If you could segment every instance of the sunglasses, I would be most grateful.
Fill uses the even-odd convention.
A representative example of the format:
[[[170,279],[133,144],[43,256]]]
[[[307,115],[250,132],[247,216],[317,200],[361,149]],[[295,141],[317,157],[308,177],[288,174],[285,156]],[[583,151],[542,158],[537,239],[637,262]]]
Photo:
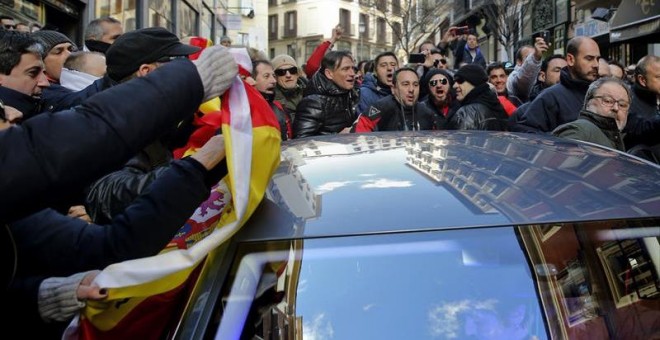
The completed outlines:
[[[448,83],[448,79],[444,78],[442,79],[438,79],[430,80],[429,83],[430,86],[435,86],[439,83],[438,82],[443,85],[447,85]]]
[[[16,29],[17,25],[14,25],[7,24],[3,25],[5,29],[9,30],[12,29]]]
[[[292,75],[296,75],[298,72],[298,71],[297,67],[289,67],[291,68],[283,69],[276,69],[274,72],[276,76],[285,76],[287,72]]]

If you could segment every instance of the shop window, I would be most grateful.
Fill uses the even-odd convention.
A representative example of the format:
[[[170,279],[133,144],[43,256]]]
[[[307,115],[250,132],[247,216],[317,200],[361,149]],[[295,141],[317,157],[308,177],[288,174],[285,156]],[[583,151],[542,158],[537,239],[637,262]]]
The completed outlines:
[[[95,2],[95,16],[96,18],[109,16],[119,20],[122,24],[124,31],[128,31],[136,29],[136,4],[135,0],[125,1],[127,0],[99,0]]]
[[[172,10],[172,0],[149,0],[149,8],[148,27],[162,27],[172,31],[173,27]]]
[[[199,16],[198,12],[191,7],[187,2],[183,1],[178,4],[178,30],[177,35],[181,38],[198,35],[198,28]]]

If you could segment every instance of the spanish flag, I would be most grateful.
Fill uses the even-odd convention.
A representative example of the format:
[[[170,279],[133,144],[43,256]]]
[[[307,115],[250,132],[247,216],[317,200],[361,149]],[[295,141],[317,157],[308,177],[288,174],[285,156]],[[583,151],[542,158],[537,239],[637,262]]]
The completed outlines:
[[[222,132],[225,139],[228,174],[212,191],[209,199],[200,206],[172,242],[172,246],[155,256],[117,263],[105,268],[97,277],[95,281],[99,286],[108,290],[107,301],[89,301],[80,315],[73,320],[63,337],[70,339],[157,339],[165,337],[169,326],[178,319],[181,302],[185,303],[189,286],[193,285],[196,273],[203,265],[206,255],[231,237],[247,220],[263,198],[268,183],[280,160],[280,137],[279,126],[272,110],[256,89],[246,84],[237,76],[231,88],[223,95],[221,112]],[[251,71],[251,63],[245,49],[231,49],[243,72]]]

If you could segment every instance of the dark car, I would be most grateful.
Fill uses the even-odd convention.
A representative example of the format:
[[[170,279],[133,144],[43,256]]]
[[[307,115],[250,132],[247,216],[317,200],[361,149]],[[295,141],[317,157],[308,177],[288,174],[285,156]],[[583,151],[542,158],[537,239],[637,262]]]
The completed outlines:
[[[660,167],[611,149],[585,143],[535,135],[470,131],[351,134],[294,140],[282,146],[282,162],[260,207],[235,238],[214,252],[206,264],[175,334],[175,338],[265,339],[660,339]]]

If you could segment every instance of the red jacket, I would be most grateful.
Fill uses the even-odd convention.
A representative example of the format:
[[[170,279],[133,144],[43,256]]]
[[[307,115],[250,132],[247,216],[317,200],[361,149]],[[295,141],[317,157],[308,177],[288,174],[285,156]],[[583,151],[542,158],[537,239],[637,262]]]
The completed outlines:
[[[329,41],[325,41],[315,48],[312,54],[307,61],[305,66],[304,71],[308,79],[311,79],[314,74],[320,68],[322,60],[327,51],[332,47],[332,43]]]

